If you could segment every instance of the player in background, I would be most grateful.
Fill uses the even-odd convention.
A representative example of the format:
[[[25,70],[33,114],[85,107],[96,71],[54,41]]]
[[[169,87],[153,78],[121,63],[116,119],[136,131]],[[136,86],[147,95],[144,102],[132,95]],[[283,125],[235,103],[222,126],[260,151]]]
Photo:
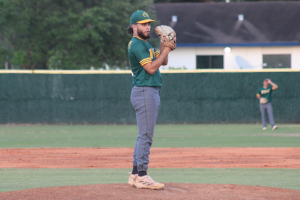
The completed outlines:
[[[168,61],[168,55],[171,50],[169,47],[160,46],[160,53],[153,48],[147,41],[150,37],[151,22],[153,22],[145,11],[139,10],[132,14],[130,21],[130,25],[127,30],[128,33],[134,35],[128,45],[128,54],[133,77],[133,87],[131,93],[131,102],[136,113],[136,116],[139,133],[134,150],[133,159],[133,169],[130,175],[128,182],[131,186],[135,186],[138,188],[161,189],[164,187],[164,184],[156,182],[149,176],[147,174],[149,160],[150,148],[152,144],[152,140],[155,126],[158,115],[160,103],[160,91],[162,84],[161,75],[159,69],[161,65],[167,65]]]
[[[257,93],[257,98],[259,99],[264,98],[268,101],[265,102],[267,103],[260,101],[260,109],[262,120],[263,130],[266,130],[267,128],[267,123],[265,117],[266,110],[268,112],[269,122],[271,124],[272,128],[272,130],[274,130],[278,128],[275,124],[274,120],[272,107],[271,102],[271,97],[272,91],[277,89],[279,87],[269,79],[265,79],[263,82],[263,86],[259,88],[258,92]],[[268,85],[270,84],[271,86]]]

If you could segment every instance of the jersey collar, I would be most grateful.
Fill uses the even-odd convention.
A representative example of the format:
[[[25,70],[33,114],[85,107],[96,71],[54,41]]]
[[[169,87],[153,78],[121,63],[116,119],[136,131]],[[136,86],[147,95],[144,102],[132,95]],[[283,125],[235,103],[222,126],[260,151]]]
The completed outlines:
[[[147,41],[137,36],[132,36],[145,42]]]

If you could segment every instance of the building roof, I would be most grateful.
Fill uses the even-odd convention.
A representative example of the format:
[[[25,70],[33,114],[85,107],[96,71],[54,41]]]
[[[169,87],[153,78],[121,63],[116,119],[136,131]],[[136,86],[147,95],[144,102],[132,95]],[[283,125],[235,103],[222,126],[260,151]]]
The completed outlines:
[[[177,42],[178,46],[263,46],[279,46],[300,45],[300,2],[251,2],[229,3],[167,3],[155,4],[158,19],[161,24],[172,26],[177,34]],[[172,16],[177,16],[177,22],[172,21]],[[239,17],[244,20],[238,20]]]

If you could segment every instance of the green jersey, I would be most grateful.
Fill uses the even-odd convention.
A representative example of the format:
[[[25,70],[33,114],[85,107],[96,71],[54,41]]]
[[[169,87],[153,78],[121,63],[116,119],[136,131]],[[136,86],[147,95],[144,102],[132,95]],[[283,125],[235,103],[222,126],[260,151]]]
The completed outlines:
[[[128,54],[131,68],[133,77],[133,84],[136,86],[144,86],[161,87],[162,85],[162,81],[160,72],[158,70],[152,75],[147,72],[143,67],[144,65],[153,61],[159,56],[159,52],[154,49],[149,43],[142,39],[134,36],[131,40],[128,45]]]
[[[259,89],[257,93],[259,95],[262,97],[266,98],[268,101],[269,102],[271,102],[271,96],[273,89],[272,91],[272,86],[268,86],[267,88],[261,87]]]

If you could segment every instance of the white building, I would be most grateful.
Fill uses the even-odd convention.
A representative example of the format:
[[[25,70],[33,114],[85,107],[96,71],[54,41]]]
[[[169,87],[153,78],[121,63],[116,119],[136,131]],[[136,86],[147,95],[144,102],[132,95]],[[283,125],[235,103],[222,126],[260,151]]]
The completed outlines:
[[[177,34],[177,49],[169,54],[169,64],[165,69],[171,68],[202,69],[224,69],[228,70],[245,69],[284,68],[296,69],[300,69],[300,2],[245,2],[241,3],[184,3],[156,4],[156,9],[158,18],[161,24],[169,25],[174,28]]]

